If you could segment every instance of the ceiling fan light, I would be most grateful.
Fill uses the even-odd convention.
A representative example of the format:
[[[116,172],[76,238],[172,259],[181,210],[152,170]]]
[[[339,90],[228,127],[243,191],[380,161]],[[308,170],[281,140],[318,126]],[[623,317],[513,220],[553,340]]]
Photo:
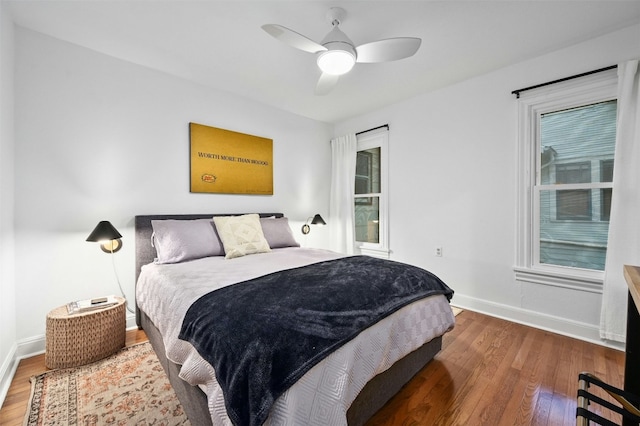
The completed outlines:
[[[355,56],[350,52],[343,50],[331,50],[320,53],[317,59],[317,63],[322,72],[333,75],[341,75],[345,74],[351,70],[355,64],[356,60]]]

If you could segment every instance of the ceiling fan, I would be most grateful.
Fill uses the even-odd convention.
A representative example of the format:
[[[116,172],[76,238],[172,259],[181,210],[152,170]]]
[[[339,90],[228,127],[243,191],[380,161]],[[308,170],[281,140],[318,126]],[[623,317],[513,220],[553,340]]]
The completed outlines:
[[[361,63],[372,63],[393,61],[406,58],[415,54],[420,46],[421,38],[404,37],[385,39],[367,43],[357,46],[340,30],[339,26],[346,16],[346,11],[339,7],[332,7],[326,14],[327,21],[331,24],[333,28],[320,43],[314,41],[292,30],[277,24],[267,24],[262,26],[263,30],[278,40],[295,48],[308,52],[317,54],[317,63],[322,72],[315,90],[315,95],[324,95],[330,92],[337,83],[340,76],[350,71],[356,62]]]

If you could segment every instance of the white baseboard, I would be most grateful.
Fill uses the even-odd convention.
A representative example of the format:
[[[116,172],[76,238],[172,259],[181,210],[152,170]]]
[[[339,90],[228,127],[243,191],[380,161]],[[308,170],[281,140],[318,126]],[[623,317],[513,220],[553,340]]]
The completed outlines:
[[[45,335],[40,335],[21,340],[13,345],[8,355],[0,368],[0,407],[3,403],[18,366],[20,360],[44,353],[45,351]],[[127,330],[136,329],[135,315],[129,315],[126,319],[126,326]]]
[[[7,357],[4,361],[0,373],[0,406],[3,404],[19,363],[21,359],[36,355],[44,352],[44,335],[21,340],[13,345]]]
[[[520,308],[496,303],[455,293],[455,306],[536,328],[619,350],[624,350],[624,344],[617,342],[605,340],[600,338],[599,327],[594,325],[541,313]]]
[[[0,407],[1,407],[5,399],[13,377],[17,368],[18,362],[16,356],[17,346],[14,342],[6,358],[2,363],[0,367]]]

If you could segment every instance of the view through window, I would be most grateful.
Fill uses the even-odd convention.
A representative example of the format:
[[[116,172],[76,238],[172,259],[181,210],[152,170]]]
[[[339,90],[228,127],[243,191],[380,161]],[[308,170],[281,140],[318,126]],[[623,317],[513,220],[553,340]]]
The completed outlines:
[[[616,133],[616,100],[611,100],[564,110],[545,113],[541,115],[539,123],[539,149],[537,183],[534,189],[539,210],[537,221],[537,247],[539,255],[539,263],[604,271],[610,212],[613,189],[613,162]]]
[[[388,221],[388,168],[387,156],[389,140],[388,130],[382,131],[367,132],[357,136],[356,171],[354,197],[354,209],[355,244],[361,254],[365,254],[377,257],[388,258],[389,254]]]
[[[381,180],[381,149],[379,147],[362,150],[357,152],[354,202],[355,204],[355,229],[356,241],[370,243],[379,244],[379,240]]]

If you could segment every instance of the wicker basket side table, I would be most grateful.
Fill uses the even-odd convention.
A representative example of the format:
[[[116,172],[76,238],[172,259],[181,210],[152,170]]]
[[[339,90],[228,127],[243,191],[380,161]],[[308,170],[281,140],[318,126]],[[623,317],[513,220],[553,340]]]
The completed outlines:
[[[104,358],[116,352],[125,345],[126,309],[124,298],[118,298],[118,304],[103,309],[69,315],[66,305],[54,309],[48,313],[46,320],[46,340],[45,365],[51,369],[72,367],[90,363]]]

